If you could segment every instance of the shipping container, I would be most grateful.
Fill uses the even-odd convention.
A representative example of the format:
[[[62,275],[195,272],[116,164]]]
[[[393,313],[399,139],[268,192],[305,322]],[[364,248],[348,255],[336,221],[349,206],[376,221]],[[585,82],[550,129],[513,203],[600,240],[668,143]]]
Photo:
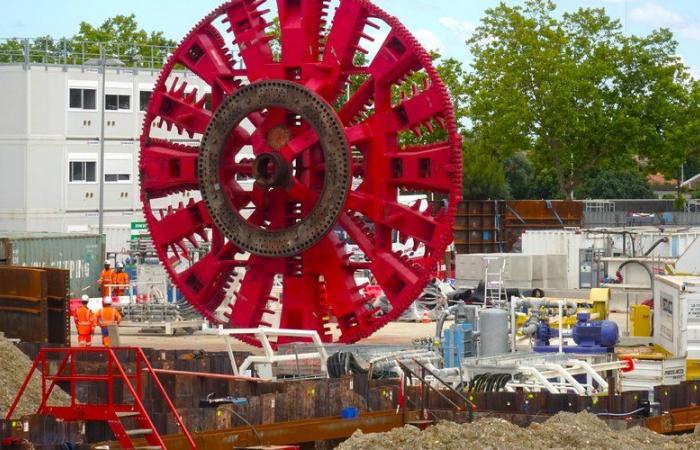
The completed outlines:
[[[9,265],[66,269],[70,271],[70,297],[78,297],[85,293],[91,296],[98,296],[97,284],[105,256],[105,236],[94,234],[30,232],[12,232],[0,231],[0,264]]]

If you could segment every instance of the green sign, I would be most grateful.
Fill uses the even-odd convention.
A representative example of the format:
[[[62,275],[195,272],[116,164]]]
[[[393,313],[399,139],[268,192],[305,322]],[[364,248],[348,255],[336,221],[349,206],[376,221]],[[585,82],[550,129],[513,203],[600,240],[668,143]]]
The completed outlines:
[[[149,231],[146,222],[142,221],[137,222],[131,222],[131,236],[132,240],[141,237],[145,237],[149,236]]]

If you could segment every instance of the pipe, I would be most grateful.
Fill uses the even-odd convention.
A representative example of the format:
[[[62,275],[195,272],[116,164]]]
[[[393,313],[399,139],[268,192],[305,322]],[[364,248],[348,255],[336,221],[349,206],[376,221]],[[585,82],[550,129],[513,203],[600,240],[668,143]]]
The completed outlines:
[[[662,243],[666,243],[670,242],[668,237],[664,237],[657,240],[642,256],[645,257],[649,255],[656,247]]]
[[[631,259],[624,262],[619,266],[615,275],[619,275],[619,278],[622,278],[621,274],[621,270],[628,264],[637,264],[643,267],[647,272],[649,276],[650,280],[650,287],[653,293],[655,284],[654,281],[654,275],[651,269],[647,265],[640,261],[635,259]]]

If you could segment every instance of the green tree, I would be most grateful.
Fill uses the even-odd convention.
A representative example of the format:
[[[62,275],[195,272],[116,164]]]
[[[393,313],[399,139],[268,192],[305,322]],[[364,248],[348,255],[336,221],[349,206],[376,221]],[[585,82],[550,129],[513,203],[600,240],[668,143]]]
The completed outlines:
[[[489,148],[501,159],[520,151],[528,152],[537,167],[550,167],[553,171],[559,196],[572,199],[574,191],[597,168],[608,166],[628,166],[637,154],[649,160],[651,169],[664,154],[677,146],[681,137],[671,139],[670,134],[680,117],[686,94],[683,84],[688,75],[675,51],[677,46],[668,30],[656,31],[645,37],[627,37],[622,34],[620,23],[609,18],[603,9],[580,9],[572,13],[556,14],[554,2],[545,0],[527,0],[524,6],[508,6],[503,3],[487,11],[482,23],[467,42],[474,57],[473,70],[468,76],[469,115],[480,147]]]
[[[463,145],[463,198],[466,200],[477,200],[500,199],[509,198],[508,187],[502,162],[489,151],[473,145],[468,139]]]
[[[587,179],[577,191],[577,197],[582,198],[605,199],[648,199],[655,198],[654,193],[647,182],[643,173],[637,169],[624,169],[620,170],[610,169],[606,169],[597,172],[592,176]]]
[[[517,200],[522,199],[529,199],[535,197],[535,168],[524,152],[517,152],[506,158],[503,162],[505,175],[509,189],[510,197]]]
[[[0,44],[0,62],[18,62],[23,61],[25,51],[29,52],[30,62],[45,63],[82,64],[91,59],[100,58],[100,45],[104,45],[106,57],[119,56],[123,64],[127,66],[149,65],[160,66],[176,44],[173,40],[165,38],[163,32],[148,32],[139,27],[135,15],[118,15],[108,19],[98,26],[94,26],[86,22],[81,22],[77,33],[73,37],[56,39],[49,36],[40,37],[26,42],[16,39],[11,39]]]

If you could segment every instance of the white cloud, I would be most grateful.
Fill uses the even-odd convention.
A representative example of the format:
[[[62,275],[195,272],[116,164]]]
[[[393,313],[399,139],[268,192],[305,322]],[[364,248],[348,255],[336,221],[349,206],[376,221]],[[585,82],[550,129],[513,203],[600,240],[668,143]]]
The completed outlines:
[[[441,25],[454,34],[462,41],[464,41],[474,32],[475,28],[474,24],[468,21],[459,20],[453,17],[441,17],[438,22]]]
[[[442,42],[438,36],[430,30],[426,29],[418,29],[413,33],[416,38],[426,50],[431,51],[436,51],[440,53],[444,53],[444,46]]]
[[[636,22],[658,27],[676,27],[686,25],[686,19],[681,15],[676,12],[655,3],[648,2],[643,5],[635,8],[631,10],[629,15],[631,20]]]
[[[678,36],[695,41],[700,42],[700,25],[696,19],[682,15],[661,5],[652,2],[648,2],[643,5],[634,9],[630,13],[630,17],[632,21],[636,22],[657,28],[663,27],[671,29]]]
[[[697,80],[700,80],[700,67],[698,66],[690,66],[689,68],[689,72],[692,77]]]

